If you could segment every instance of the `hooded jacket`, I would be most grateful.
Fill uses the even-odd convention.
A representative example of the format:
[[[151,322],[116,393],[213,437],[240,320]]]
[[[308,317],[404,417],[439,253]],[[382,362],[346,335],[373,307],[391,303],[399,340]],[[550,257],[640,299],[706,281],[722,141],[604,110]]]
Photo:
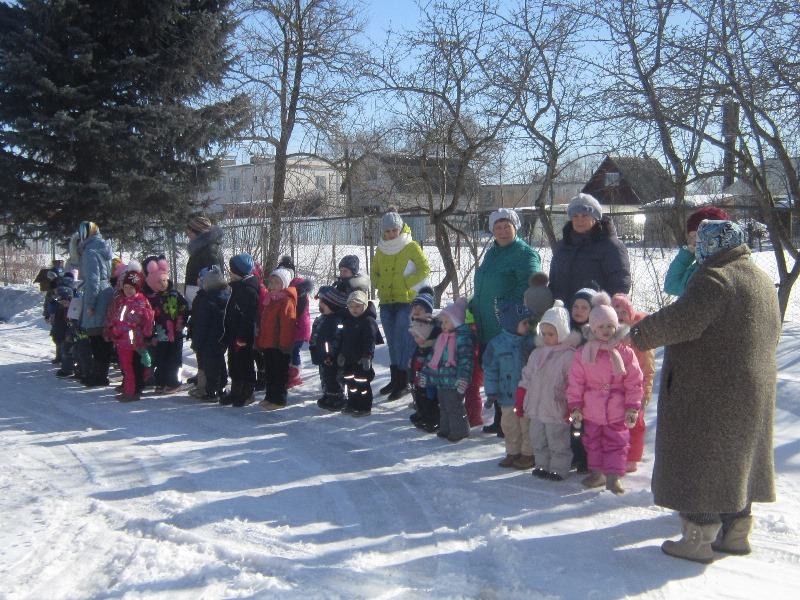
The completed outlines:
[[[631,283],[629,257],[624,245],[618,238],[610,217],[605,216],[586,234],[578,234],[573,230],[571,222],[567,222],[563,229],[563,237],[556,247],[551,261],[549,275],[549,285],[555,298],[567,304],[574,293],[582,288],[589,287],[603,290],[611,296],[617,293],[629,294]]]
[[[210,268],[214,265],[218,266],[223,273],[226,267],[223,257],[221,245],[224,232],[218,225],[209,230],[198,234],[196,238],[188,242],[187,249],[189,254],[185,274],[185,286],[196,286],[200,271],[204,268]]]
[[[522,370],[519,386],[525,389],[523,407],[525,416],[541,423],[564,423],[567,409],[566,391],[569,372],[576,349],[582,342],[582,337],[577,330],[572,330],[564,342],[553,346],[544,346],[541,336],[536,336],[536,348],[531,354],[526,365]]]
[[[523,336],[504,330],[489,343],[483,355],[482,364],[484,376],[484,390],[487,395],[494,394],[498,395],[498,404],[502,407],[514,406],[516,390],[519,384],[522,370],[533,347],[534,339],[532,335]]]
[[[260,319],[256,341],[256,347],[260,349],[279,349],[287,353],[291,350],[295,337],[297,313],[297,292],[295,288],[290,286],[276,293],[267,292]]]
[[[83,296],[81,327],[88,330],[102,328],[105,322],[113,291],[110,281],[112,252],[110,244],[98,233],[82,241],[77,243],[77,254],[79,258],[81,284],[80,288]],[[93,310],[93,315],[89,314],[89,309]]]
[[[415,287],[426,281],[430,273],[430,268],[427,260],[420,246],[412,239],[410,227],[405,222],[397,239],[387,240],[381,237],[370,267],[370,276],[371,282],[377,290],[381,303],[409,303],[417,294]]]

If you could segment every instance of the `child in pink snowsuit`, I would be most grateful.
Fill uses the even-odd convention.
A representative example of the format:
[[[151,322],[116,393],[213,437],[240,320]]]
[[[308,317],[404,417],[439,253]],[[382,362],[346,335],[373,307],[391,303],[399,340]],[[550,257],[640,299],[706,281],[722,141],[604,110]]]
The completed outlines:
[[[615,494],[624,492],[620,479],[625,475],[629,443],[629,429],[635,425],[642,400],[642,373],[632,349],[621,342],[630,328],[624,325],[620,327],[616,313],[611,306],[609,296],[602,292],[593,297],[589,323],[588,342],[577,349],[571,364],[567,389],[567,405],[576,428],[583,424],[583,439],[587,454],[590,473],[581,483],[588,488],[604,486]]]
[[[145,296],[140,291],[145,278],[142,272],[130,270],[122,278],[122,294],[116,298],[109,313],[106,325],[106,329],[117,350],[120,368],[123,374],[122,390],[118,399],[122,401],[137,400],[144,384],[144,375],[145,367],[142,360],[147,353],[148,339],[153,334],[154,312]]]

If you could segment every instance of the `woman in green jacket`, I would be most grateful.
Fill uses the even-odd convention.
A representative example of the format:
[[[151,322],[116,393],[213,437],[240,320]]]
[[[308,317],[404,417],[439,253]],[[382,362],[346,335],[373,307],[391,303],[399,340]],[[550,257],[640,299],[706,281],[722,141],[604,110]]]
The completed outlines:
[[[520,218],[513,209],[501,208],[491,213],[489,219],[489,230],[494,237],[494,242],[486,253],[480,266],[475,270],[474,291],[470,309],[474,316],[481,358],[488,343],[502,331],[499,319],[500,308],[507,301],[522,303],[530,275],[541,270],[541,260],[539,254],[517,235],[520,225]],[[495,405],[495,416],[494,423],[484,427],[484,432],[501,434],[499,406]]]
[[[380,302],[380,318],[390,355],[391,381],[380,390],[380,394],[389,394],[388,401],[397,400],[408,392],[407,370],[414,343],[408,330],[410,323],[411,301],[417,294],[417,289],[426,284],[430,271],[428,262],[420,246],[412,239],[411,230],[393,206],[380,221],[383,232],[371,264],[370,275],[372,285],[376,288]]]

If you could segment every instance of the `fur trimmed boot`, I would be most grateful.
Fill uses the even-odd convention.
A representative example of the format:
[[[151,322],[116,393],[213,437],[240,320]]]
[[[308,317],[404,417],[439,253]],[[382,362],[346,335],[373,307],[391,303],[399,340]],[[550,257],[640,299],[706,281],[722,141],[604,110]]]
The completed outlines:
[[[716,539],[717,535],[721,528],[721,523],[714,523],[706,525],[699,525],[681,516],[682,526],[682,539],[678,541],[667,540],[662,544],[661,548],[664,553],[671,556],[704,564],[708,564],[714,561],[714,552],[711,545]]]
[[[394,391],[397,383],[397,378],[399,369],[397,365],[390,365],[390,380],[388,384],[379,389],[379,395],[384,395],[389,394]]]
[[[727,529],[723,526],[719,531],[715,541],[711,545],[712,549],[718,552],[739,555],[745,555],[750,554],[751,550],[748,537],[753,525],[753,517],[749,515],[745,517],[738,518],[732,521]]]

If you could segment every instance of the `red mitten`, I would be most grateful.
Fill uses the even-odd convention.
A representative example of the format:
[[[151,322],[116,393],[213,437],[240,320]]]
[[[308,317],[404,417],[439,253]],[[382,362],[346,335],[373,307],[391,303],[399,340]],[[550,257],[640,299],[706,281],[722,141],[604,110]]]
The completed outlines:
[[[526,393],[526,389],[522,387],[518,387],[516,391],[515,398],[514,413],[519,417],[524,417],[524,410],[523,406],[524,402],[524,398]]]

